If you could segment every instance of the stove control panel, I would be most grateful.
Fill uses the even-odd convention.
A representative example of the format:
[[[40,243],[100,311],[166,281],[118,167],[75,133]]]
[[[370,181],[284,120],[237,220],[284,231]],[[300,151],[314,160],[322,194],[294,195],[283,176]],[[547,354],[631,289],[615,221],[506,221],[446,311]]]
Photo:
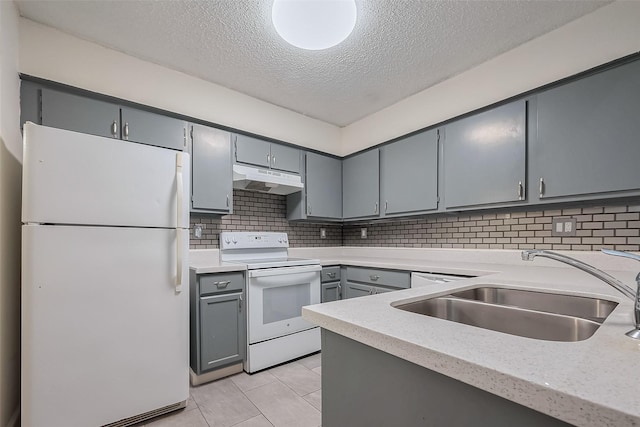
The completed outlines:
[[[267,232],[220,232],[220,250],[237,249],[260,249],[283,248],[288,248],[289,245],[287,233]]]

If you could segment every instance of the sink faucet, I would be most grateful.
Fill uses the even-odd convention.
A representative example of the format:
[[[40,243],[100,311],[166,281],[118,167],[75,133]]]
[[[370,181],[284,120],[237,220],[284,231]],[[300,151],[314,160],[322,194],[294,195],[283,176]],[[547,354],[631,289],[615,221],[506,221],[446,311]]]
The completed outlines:
[[[523,260],[527,261],[531,261],[536,257],[543,257],[552,259],[573,266],[598,278],[618,290],[618,291],[634,301],[634,312],[635,328],[625,335],[635,339],[640,339],[640,272],[636,277],[637,287],[636,292],[631,288],[617,279],[593,266],[568,256],[560,254],[555,252],[543,250],[524,250],[521,254]],[[625,257],[640,261],[640,256],[627,252],[606,249],[602,249],[603,253],[610,255]]]

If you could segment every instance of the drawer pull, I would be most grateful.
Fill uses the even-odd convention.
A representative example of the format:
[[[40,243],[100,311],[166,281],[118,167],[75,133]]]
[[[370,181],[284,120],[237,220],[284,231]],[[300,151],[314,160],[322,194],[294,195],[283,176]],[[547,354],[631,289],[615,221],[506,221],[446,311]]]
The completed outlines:
[[[331,272],[327,273],[327,276],[330,278],[334,278],[336,277],[336,273],[334,272]]]
[[[369,278],[370,276],[370,280],[375,281],[376,281],[381,277],[377,275],[370,275]]]
[[[226,288],[230,283],[230,281],[219,281],[217,282],[213,282],[215,283],[213,284],[219,288]]]

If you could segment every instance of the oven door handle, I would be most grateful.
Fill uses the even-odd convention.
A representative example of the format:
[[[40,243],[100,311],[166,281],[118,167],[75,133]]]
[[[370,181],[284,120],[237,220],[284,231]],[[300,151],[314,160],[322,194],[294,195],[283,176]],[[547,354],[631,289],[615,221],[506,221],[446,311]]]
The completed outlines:
[[[309,266],[287,267],[268,268],[264,269],[250,270],[249,273],[249,277],[252,278],[283,275],[288,275],[321,271],[322,269],[321,265],[311,265]]]

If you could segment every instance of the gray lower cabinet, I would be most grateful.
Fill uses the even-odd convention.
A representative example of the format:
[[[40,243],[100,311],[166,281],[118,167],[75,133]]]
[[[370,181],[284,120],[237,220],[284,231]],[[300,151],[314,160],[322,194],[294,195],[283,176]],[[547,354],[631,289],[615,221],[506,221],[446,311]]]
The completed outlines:
[[[120,138],[120,109],[118,105],[99,100],[46,88],[41,88],[41,109],[42,125],[110,138]]]
[[[449,209],[505,203],[522,203],[526,198],[526,100],[518,100],[462,119],[445,126],[445,137],[443,142],[444,196],[445,207]]]
[[[244,362],[246,351],[246,319],[244,295],[245,291],[245,282],[244,273],[240,272],[196,275],[192,270],[190,289],[190,367],[198,375],[217,369]]]
[[[192,178],[191,212],[228,214],[232,212],[233,202],[232,160],[231,155],[231,136],[230,132],[195,124],[191,124],[190,129],[191,144]]]
[[[313,218],[333,220],[342,220],[342,159],[308,152],[304,155],[304,178],[305,188],[301,191],[287,196],[287,219],[294,220]]]
[[[329,267],[323,267],[321,274],[321,302],[328,302],[342,299],[341,271],[339,266],[333,266]]]
[[[373,218],[378,217],[380,213],[379,198],[379,154],[380,150],[376,148],[347,158],[343,160],[343,216],[345,220],[352,219]]]
[[[273,143],[256,138],[240,134],[233,134],[234,143],[235,161],[241,163],[264,167],[294,173],[300,173],[300,150],[295,148]]]
[[[122,139],[171,149],[180,150],[186,149],[187,137],[187,124],[185,121],[141,110],[128,107],[121,107]]]
[[[382,206],[381,211],[382,216],[389,216],[431,211],[438,209],[438,130],[430,130],[389,144],[380,148],[380,197]]]
[[[357,427],[385,426],[420,427],[430,426],[503,427],[511,426],[526,427],[570,427],[570,425],[547,415],[403,359],[322,328],[322,425]]]
[[[410,287],[410,272],[395,270],[377,269],[361,267],[355,267],[347,266],[345,272],[346,280],[344,283],[344,293],[343,298],[346,299],[388,292],[401,289],[406,289]]]
[[[242,361],[244,357],[244,344],[242,340],[241,328],[243,327],[242,310],[242,294],[238,293],[231,294],[213,295],[200,298],[200,323],[201,327],[200,334],[201,343],[200,354],[200,366],[202,371],[224,366],[230,363]]]
[[[534,199],[541,200],[570,196],[595,197],[625,195],[619,193],[640,190],[640,168],[637,163],[640,158],[640,121],[637,116],[640,111],[640,61],[634,61],[537,94],[537,138],[531,143],[530,158],[531,176],[535,183]]]

